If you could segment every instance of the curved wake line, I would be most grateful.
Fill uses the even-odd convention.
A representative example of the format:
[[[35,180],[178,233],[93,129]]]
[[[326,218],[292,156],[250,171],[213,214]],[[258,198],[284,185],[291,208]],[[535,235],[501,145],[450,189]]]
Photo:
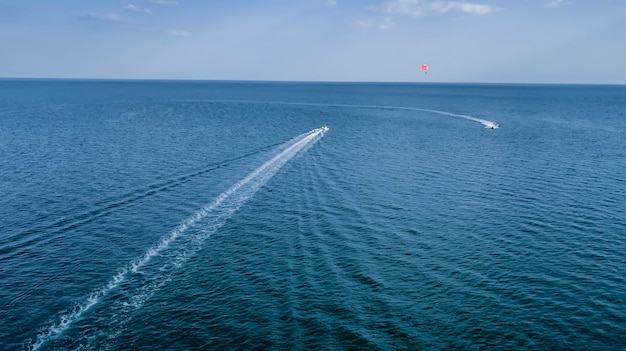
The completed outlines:
[[[305,106],[332,107],[347,108],[385,109],[392,110],[400,110],[426,112],[431,113],[469,120],[482,124],[485,128],[494,129],[499,128],[499,124],[495,122],[468,115],[458,114],[450,112],[430,109],[408,107],[379,105],[362,105],[340,104],[313,103],[301,102],[266,101],[244,100],[179,100],[185,102],[198,102],[221,103],[235,103],[258,104],[267,104]]]
[[[207,238],[214,232],[242,205],[255,194],[257,190],[267,182],[285,164],[298,153],[307,149],[323,136],[328,127],[322,127],[302,134],[283,144],[284,148],[276,155],[225,191],[212,201],[179,225],[156,245],[148,249],[145,254],[121,269],[110,280],[107,284],[91,292],[84,302],[63,313],[58,317],[56,322],[46,327],[37,335],[34,344],[28,341],[24,344],[31,350],[37,350],[45,344],[60,337],[69,327],[97,304],[113,290],[117,288],[131,276],[137,273],[150,262],[153,257],[163,254],[171,245],[193,225],[215,212],[213,220],[214,224],[213,228],[190,239],[196,245]],[[149,285],[143,288],[139,286],[137,294],[129,297],[129,300],[137,309],[160,288],[168,279],[172,269],[177,269],[194,254],[199,248],[182,247],[162,268],[167,267],[170,272],[160,273],[150,281],[144,282]],[[130,303],[122,302],[123,306],[127,307]]]
[[[231,162],[236,161],[280,145],[285,146],[286,142],[267,145],[255,150],[250,151],[225,160],[210,164],[209,167],[193,172],[160,182],[153,183],[143,188],[139,188],[110,201],[102,203],[100,206],[90,211],[80,213],[72,218],[60,220],[48,225],[31,228],[24,231],[18,234],[20,238],[16,238],[16,236],[9,236],[4,240],[0,240],[0,254],[7,250],[9,254],[3,254],[3,257],[10,258],[19,252],[16,248],[22,248],[28,245],[44,245],[56,238],[54,234],[72,229],[78,228],[86,224],[113,213],[114,211],[124,209],[137,201],[152,195],[160,191],[172,188],[199,176],[216,169]],[[43,285],[45,282],[43,280],[10,301],[7,306],[9,309],[17,303],[21,301],[33,291]],[[47,235],[36,238],[21,239],[25,236],[28,237],[34,234],[46,231]],[[63,272],[47,279],[52,281],[63,273]],[[97,249],[89,254],[92,255],[99,253],[101,249]],[[70,271],[75,271],[75,269],[70,269]],[[68,273],[67,269],[64,273]]]
[[[401,108],[403,109],[416,110],[425,112],[429,112],[448,116],[461,118],[473,121],[480,123],[486,127],[484,128],[496,129],[500,126],[495,122],[470,116],[469,115],[457,114],[444,111],[426,109],[408,108]]]
[[[212,171],[230,163],[261,152],[285,143],[276,143],[218,162],[212,163],[206,168],[198,171],[160,182],[156,182],[145,187],[137,189],[112,200],[97,205],[94,209],[80,213],[70,218],[64,218],[50,224],[37,226],[25,230],[14,235],[10,235],[6,238],[0,239],[0,253],[5,258],[11,258],[20,253],[22,248],[46,244],[55,240],[56,238],[55,234],[75,229],[108,215],[119,209],[123,209],[142,199],[164,190],[166,190],[189,181],[194,178],[208,172]],[[23,294],[26,295],[44,282],[42,282]],[[19,299],[11,301],[9,307],[18,302]],[[45,232],[47,235],[34,236]]]

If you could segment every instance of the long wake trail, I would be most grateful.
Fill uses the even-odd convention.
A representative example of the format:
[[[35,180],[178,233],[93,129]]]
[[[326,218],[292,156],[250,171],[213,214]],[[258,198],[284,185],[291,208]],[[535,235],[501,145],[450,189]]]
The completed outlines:
[[[263,104],[289,105],[302,106],[331,107],[344,108],[355,108],[374,109],[395,110],[412,111],[432,113],[451,117],[460,118],[476,122],[481,124],[486,128],[495,129],[499,128],[499,124],[493,121],[483,119],[468,115],[454,113],[446,111],[412,107],[393,106],[381,105],[361,105],[343,104],[321,103],[294,102],[276,101],[265,101],[243,100],[183,100],[181,101],[194,102],[223,103]]]
[[[162,287],[172,279],[173,274],[201,249],[204,241],[214,233],[248,200],[291,159],[300,152],[304,152],[322,137],[329,128],[323,127],[302,134],[283,144],[276,155],[222,193],[213,200],[184,221],[136,260],[122,268],[104,285],[91,292],[81,303],[59,315],[54,322],[43,328],[34,340],[26,340],[25,347],[30,350],[38,350],[63,338],[63,347],[83,349],[104,348],[113,343],[122,332],[134,313]],[[86,315],[98,305],[98,318],[94,318],[80,328],[71,328],[74,323],[88,316]],[[190,231],[193,226],[195,230]]]

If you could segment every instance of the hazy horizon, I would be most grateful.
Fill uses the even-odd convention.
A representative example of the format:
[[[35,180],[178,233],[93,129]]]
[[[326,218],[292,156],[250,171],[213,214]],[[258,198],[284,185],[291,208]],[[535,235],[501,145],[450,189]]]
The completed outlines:
[[[394,84],[443,85],[527,85],[531,86],[536,85],[578,85],[619,86],[626,85],[626,83],[567,83],[541,82],[537,83],[533,82],[478,82],[446,81],[355,81],[305,80],[264,80],[242,79],[212,79],[174,78],[115,78],[117,77],[105,78],[77,77],[72,78],[64,77],[0,77],[0,81],[63,81],[86,82],[106,81],[115,82],[183,82],[196,82],[200,83],[204,82],[227,83],[265,83],[308,84],[390,84]]]
[[[413,0],[373,1],[339,0],[287,1],[281,0],[210,3],[193,0],[140,0],[116,2],[105,1],[88,3],[78,0],[62,0],[52,3],[35,0],[19,2],[0,0],[0,45],[4,48],[0,60],[0,78],[58,79],[189,80],[309,82],[394,82],[534,84],[626,84],[626,43],[622,37],[626,29],[626,3],[610,1],[541,0],[530,3],[512,3],[501,0],[467,1]],[[422,62],[430,66],[427,75],[419,70]]]

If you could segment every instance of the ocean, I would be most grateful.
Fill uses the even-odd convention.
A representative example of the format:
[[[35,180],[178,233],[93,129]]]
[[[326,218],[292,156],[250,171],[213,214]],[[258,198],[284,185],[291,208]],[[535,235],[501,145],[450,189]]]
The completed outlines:
[[[0,350],[626,350],[626,85],[567,85],[253,82],[237,81],[0,80]]]

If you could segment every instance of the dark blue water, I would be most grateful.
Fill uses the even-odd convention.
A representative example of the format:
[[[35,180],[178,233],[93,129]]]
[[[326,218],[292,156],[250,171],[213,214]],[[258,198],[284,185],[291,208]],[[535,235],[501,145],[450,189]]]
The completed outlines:
[[[620,86],[397,84],[110,81],[18,81],[0,80],[0,348],[4,350],[104,350],[279,349],[532,350],[551,349],[626,350],[626,87]]]

